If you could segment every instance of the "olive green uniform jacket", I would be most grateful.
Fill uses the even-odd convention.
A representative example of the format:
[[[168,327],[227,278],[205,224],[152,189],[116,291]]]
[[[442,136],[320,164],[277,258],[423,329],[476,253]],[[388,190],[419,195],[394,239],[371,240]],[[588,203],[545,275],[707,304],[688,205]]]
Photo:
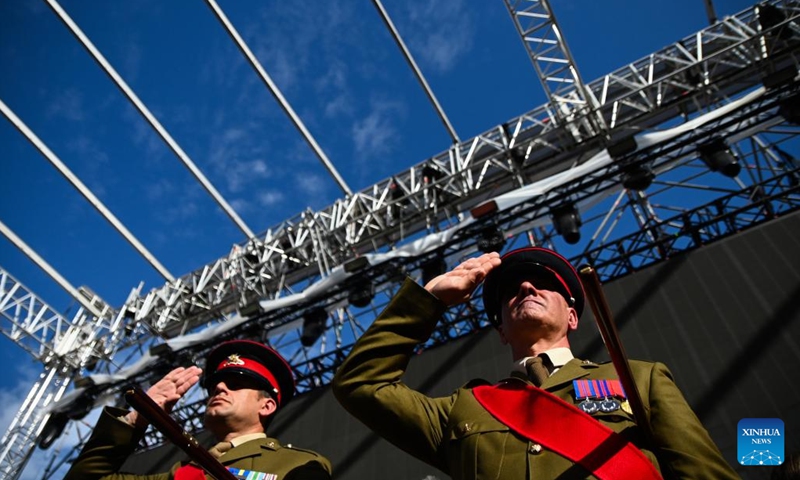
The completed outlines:
[[[416,345],[428,339],[445,308],[440,301],[411,280],[406,280],[400,291],[368,330],[361,336],[333,380],[334,393],[341,404],[352,414],[381,436],[413,456],[441,470],[455,479],[553,479],[594,478],[589,472],[565,458],[513,432],[484,409],[472,395],[471,388],[488,382],[473,381],[446,397],[432,398],[410,389],[400,381]],[[663,364],[633,361],[631,365],[659,449],[658,460],[652,451],[643,445],[641,434],[630,415],[621,410],[593,415],[598,421],[632,441],[664,473],[666,463],[681,479],[729,479],[738,478],[721,454],[671,378],[670,373]],[[617,379],[614,367],[573,359],[544,382],[542,388],[571,404],[576,404],[572,383],[574,379]],[[508,381],[526,381],[511,377]],[[575,439],[582,433],[575,431]]]
[[[144,433],[135,429],[127,423],[119,419],[127,411],[114,408],[105,408],[90,438],[64,479],[67,480],[173,480],[174,472],[183,464],[177,463],[166,473],[147,475],[116,473],[136,448]],[[275,474],[275,480],[329,480],[331,476],[331,465],[327,459],[311,451],[282,446],[277,440],[270,438],[249,441],[226,452],[219,460],[224,466]],[[206,475],[207,480],[213,478]]]

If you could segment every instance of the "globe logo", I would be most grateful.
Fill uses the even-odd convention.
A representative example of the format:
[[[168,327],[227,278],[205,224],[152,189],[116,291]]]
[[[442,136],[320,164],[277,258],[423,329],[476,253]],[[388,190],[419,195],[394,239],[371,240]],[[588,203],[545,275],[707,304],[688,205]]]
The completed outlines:
[[[774,466],[782,464],[782,457],[767,450],[755,450],[740,458],[739,462],[742,465],[756,466],[761,465],[765,465]]]

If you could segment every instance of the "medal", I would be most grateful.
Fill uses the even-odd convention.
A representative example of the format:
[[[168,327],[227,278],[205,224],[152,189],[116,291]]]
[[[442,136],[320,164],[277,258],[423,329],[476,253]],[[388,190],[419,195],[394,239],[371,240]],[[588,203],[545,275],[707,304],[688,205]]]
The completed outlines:
[[[593,414],[597,412],[610,413],[614,412],[620,409],[627,412],[631,409],[619,380],[573,380],[574,391],[576,400],[581,401],[578,405],[579,409],[588,414]]]
[[[620,402],[613,398],[607,398],[597,403],[599,404],[599,408],[602,412],[606,413],[610,413],[620,409],[621,405]]]
[[[578,406],[581,410],[588,414],[591,414],[597,412],[599,408],[598,403],[588,399],[583,400]]]

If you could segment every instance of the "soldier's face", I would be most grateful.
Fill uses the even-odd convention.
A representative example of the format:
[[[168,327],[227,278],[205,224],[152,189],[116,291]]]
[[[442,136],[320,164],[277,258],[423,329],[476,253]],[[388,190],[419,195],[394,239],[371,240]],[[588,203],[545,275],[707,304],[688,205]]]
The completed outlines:
[[[257,431],[263,418],[273,413],[277,407],[276,402],[247,380],[232,377],[219,382],[214,386],[210,387],[205,416],[205,426],[218,435],[233,432],[250,432]]]
[[[500,331],[505,343],[510,343],[516,339],[527,342],[543,338],[554,340],[566,337],[568,331],[576,329],[578,322],[577,315],[574,309],[570,307],[563,295],[557,291],[559,287],[550,278],[525,278],[518,281],[517,288],[508,288],[502,293],[501,302],[502,308],[501,312],[502,320]]]

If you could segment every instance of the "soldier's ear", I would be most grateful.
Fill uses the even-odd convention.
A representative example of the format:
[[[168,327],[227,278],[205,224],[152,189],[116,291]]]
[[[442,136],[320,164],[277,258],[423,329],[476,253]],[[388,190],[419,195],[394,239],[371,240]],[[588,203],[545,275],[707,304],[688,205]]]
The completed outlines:
[[[578,328],[579,320],[577,313],[577,312],[574,308],[570,307],[569,310],[568,326],[568,330],[575,330]]]
[[[268,396],[266,396],[261,399],[261,406],[259,412],[260,417],[265,418],[273,414],[277,409],[277,404],[275,400]]]

